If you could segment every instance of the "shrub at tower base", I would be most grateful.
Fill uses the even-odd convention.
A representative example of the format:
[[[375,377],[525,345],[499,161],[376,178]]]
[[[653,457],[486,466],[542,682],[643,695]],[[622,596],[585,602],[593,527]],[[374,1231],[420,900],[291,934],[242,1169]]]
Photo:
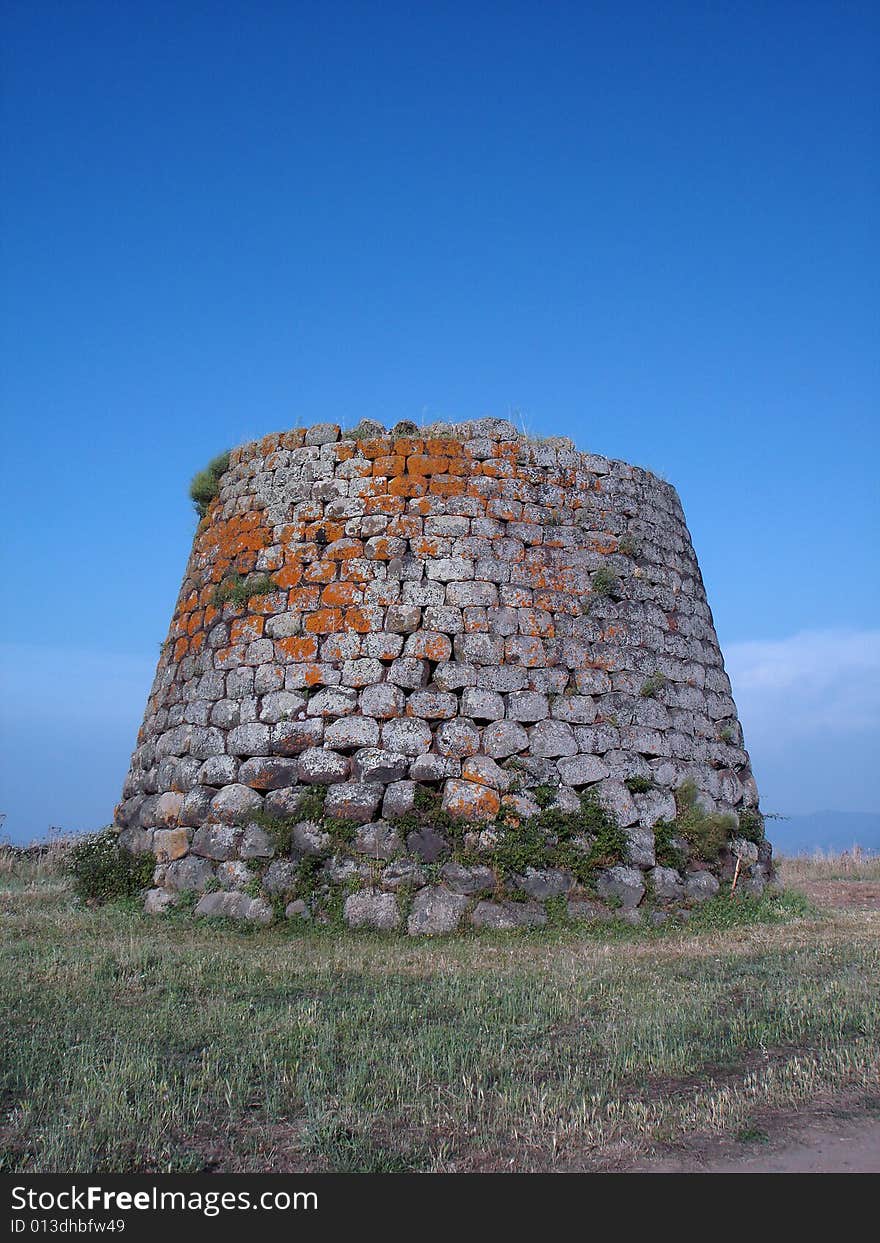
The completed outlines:
[[[676,491],[647,471],[578,451],[567,438],[528,439],[502,419],[455,424],[360,425],[348,434],[327,423],[268,437],[215,459],[193,481],[200,522],[115,820],[124,849],[156,858],[145,910],[157,914],[188,901],[199,915],[246,919],[343,920],[348,926],[436,934],[471,926],[503,929],[541,925],[549,919],[660,921],[731,886],[757,895],[774,876],[756,789],[696,559]]]

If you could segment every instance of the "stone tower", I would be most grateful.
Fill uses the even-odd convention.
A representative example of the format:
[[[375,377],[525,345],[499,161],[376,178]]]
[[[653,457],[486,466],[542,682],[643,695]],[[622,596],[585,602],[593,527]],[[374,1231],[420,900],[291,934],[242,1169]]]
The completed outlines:
[[[158,864],[146,908],[157,913],[192,893],[199,912],[269,921],[275,914],[421,932],[542,923],[550,909],[573,918],[663,919],[735,882],[741,891],[760,892],[773,874],[755,785],[694,551],[675,489],[645,470],[578,451],[568,438],[527,439],[505,420],[485,419],[456,425],[362,424],[349,434],[328,423],[271,436],[233,451],[199,525],[116,816],[122,842],[131,851],[154,851]]]

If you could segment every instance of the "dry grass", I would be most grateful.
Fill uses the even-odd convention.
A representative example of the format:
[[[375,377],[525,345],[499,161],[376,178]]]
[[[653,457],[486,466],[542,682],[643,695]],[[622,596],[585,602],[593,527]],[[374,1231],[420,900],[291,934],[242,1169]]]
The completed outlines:
[[[855,846],[848,852],[826,852],[819,850],[809,855],[780,856],[777,863],[784,885],[805,881],[845,880],[855,882],[880,882],[880,855],[870,854]]]
[[[457,937],[433,943],[329,931],[194,924],[186,919],[148,920],[133,906],[85,910],[75,905],[64,878],[39,859],[27,859],[0,876],[1,1168],[36,1171],[185,1170],[565,1170],[628,1164],[657,1144],[699,1135],[737,1133],[767,1109],[800,1107],[821,1096],[880,1094],[880,912],[811,910],[800,900],[783,897],[709,907],[695,927],[651,934],[629,931],[612,940],[559,929],[538,934]]]

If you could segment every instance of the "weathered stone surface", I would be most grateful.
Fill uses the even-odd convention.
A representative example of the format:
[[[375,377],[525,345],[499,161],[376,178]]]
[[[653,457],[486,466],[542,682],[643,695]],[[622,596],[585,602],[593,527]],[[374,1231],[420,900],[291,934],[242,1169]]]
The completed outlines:
[[[227,737],[227,750],[232,755],[251,757],[256,756],[268,756],[270,752],[270,729],[268,725],[256,722],[250,722],[231,729]]]
[[[332,787],[328,790],[324,806],[325,813],[335,818],[364,824],[373,819],[378,810],[383,792],[382,783],[369,783],[347,782],[342,785]]]
[[[602,780],[608,775],[608,768],[599,758],[589,755],[580,754],[569,757],[561,758],[558,765],[559,776],[565,784],[574,787],[582,787],[593,784]]]
[[[461,700],[461,709],[462,715],[479,722],[491,722],[504,720],[505,712],[505,705],[503,697],[499,694],[493,691],[470,688],[465,688]]]
[[[311,920],[311,912],[306,902],[301,899],[296,899],[285,906],[285,915],[286,919],[306,921]]]
[[[478,755],[464,759],[462,765],[462,779],[480,784],[502,792],[507,790],[511,783],[511,774],[500,767],[493,758],[483,755]]]
[[[690,903],[701,903],[717,894],[720,886],[718,880],[708,871],[696,871],[688,874],[685,879],[685,896]]]
[[[354,840],[353,848],[357,853],[369,856],[374,859],[387,860],[391,859],[402,851],[403,845],[398,831],[391,825],[384,821],[379,820],[359,827]]]
[[[151,915],[160,915],[166,913],[176,903],[175,894],[168,889],[154,888],[147,891],[144,902],[144,913]]]
[[[443,865],[440,875],[446,887],[456,892],[466,895],[475,895],[483,892],[492,891],[495,887],[495,877],[490,868],[481,866],[467,867],[455,861],[449,861]]]
[[[252,823],[245,826],[242,835],[239,850],[241,858],[245,860],[267,858],[271,857],[274,853],[274,846],[266,830],[257,824]]]
[[[627,787],[623,782],[606,778],[595,787],[595,793],[601,805],[612,814],[620,826],[626,828],[636,824],[639,818],[638,809]],[[653,835],[650,835],[651,844],[651,853],[653,853]],[[635,835],[634,840],[642,840]]]
[[[305,445],[319,446],[336,442],[340,435],[340,426],[330,423],[318,423],[311,426],[305,433]]]
[[[239,782],[259,791],[264,791],[288,787],[297,780],[297,764],[295,760],[276,758],[251,758],[244,761],[239,771]]]
[[[331,844],[329,834],[324,830],[319,822],[311,820],[300,820],[291,827],[290,833],[291,848],[293,852],[305,855],[319,855],[327,852]]]
[[[488,819],[496,815],[500,807],[500,798],[497,792],[487,786],[466,780],[450,779],[444,785],[442,808],[455,816],[473,820]]]
[[[344,902],[344,918],[350,928],[372,928],[384,931],[391,931],[399,926],[401,918],[395,893],[366,888],[349,895]]]
[[[529,867],[523,876],[517,876],[516,884],[533,898],[542,902],[548,899],[566,894],[571,890],[574,884],[574,878],[570,873],[557,869],[537,870]]]
[[[158,796],[154,811],[156,825],[172,829],[178,825],[184,797],[180,792],[168,791]]]
[[[310,748],[300,756],[297,765],[297,773],[300,780],[307,784],[322,784],[327,785],[345,781],[349,773],[349,760],[341,754],[321,748]]]
[[[380,721],[390,719],[402,715],[405,709],[405,696],[402,688],[386,683],[382,683],[366,687],[361,692],[359,701],[361,713],[366,717]]]
[[[431,864],[448,855],[450,848],[449,843],[445,837],[430,827],[423,827],[408,834],[406,842],[409,852],[425,863]]]
[[[425,873],[420,864],[415,860],[407,858],[393,860],[382,873],[382,887],[396,892],[402,888],[417,888],[425,884]]]
[[[214,869],[209,859],[190,854],[168,864],[165,870],[163,885],[167,889],[176,893],[192,891],[199,892],[204,890],[214,876]]]
[[[480,730],[467,720],[457,719],[452,721],[444,722],[437,728],[434,738],[437,749],[441,755],[458,759],[462,759],[477,753],[480,747]]]
[[[122,830],[119,835],[119,842],[122,848],[133,854],[147,853],[152,850],[154,833],[152,829],[145,829],[130,827]]]
[[[730,843],[730,849],[732,853],[743,861],[743,864],[757,862],[759,856],[758,847],[756,844],[743,838],[738,837],[732,839]]]
[[[656,865],[655,848],[655,839],[653,831],[635,827],[624,830],[627,841],[629,862],[642,869],[652,868]]]
[[[382,743],[387,750],[412,757],[425,753],[431,749],[432,739],[431,727],[425,722],[411,717],[386,721],[382,727]]]
[[[549,703],[546,695],[532,691],[521,690],[511,693],[508,699],[508,708],[507,715],[509,719],[521,722],[539,722],[545,720],[549,715]]]
[[[355,712],[358,702],[358,695],[356,690],[352,688],[334,687],[327,687],[309,699],[307,710],[308,716],[332,719],[344,716]]]
[[[650,882],[654,895],[661,900],[680,900],[684,895],[684,886],[680,873],[674,869],[660,866],[655,866],[648,874]]]
[[[615,917],[615,912],[601,903],[587,899],[580,898],[567,901],[566,910],[568,918],[575,921],[594,922],[611,922]]]
[[[542,907],[536,903],[514,902],[497,902],[486,900],[480,900],[471,915],[471,921],[475,927],[499,930],[510,930],[519,928],[543,926],[547,921],[547,916]]]
[[[352,767],[353,775],[368,783],[390,783],[399,781],[406,777],[409,771],[408,757],[400,753],[379,748],[369,748],[356,753]]]
[[[187,853],[189,848],[188,837],[185,829],[158,829],[153,836],[153,847],[158,863],[168,862],[181,857]]]
[[[236,857],[243,832],[242,828],[232,825],[216,823],[204,825],[195,832],[192,843],[192,853],[213,860],[228,860]]]
[[[400,780],[391,783],[384,787],[384,795],[382,803],[382,816],[386,818],[397,817],[407,814],[414,807],[416,788],[415,780]]]
[[[351,716],[338,719],[326,729],[324,739],[327,746],[342,751],[377,746],[380,735],[380,728],[377,721],[365,716]]]
[[[196,916],[217,917],[240,919],[268,925],[272,919],[272,907],[260,898],[253,898],[239,891],[205,893],[198,903],[194,912]]]
[[[210,815],[213,820],[228,824],[238,823],[248,816],[261,809],[262,800],[259,794],[245,784],[237,783],[220,789],[210,803]]]
[[[496,760],[500,760],[524,751],[528,747],[529,737],[525,727],[513,721],[499,721],[487,726],[483,731],[483,748],[486,754]]]
[[[296,861],[288,859],[277,859],[271,863],[262,880],[262,887],[268,894],[282,894],[292,889],[295,885],[299,866]]]
[[[223,890],[243,890],[253,879],[253,873],[248,865],[240,860],[232,860],[219,863],[217,870],[217,878]]]
[[[601,898],[618,902],[624,911],[638,906],[645,894],[645,887],[642,874],[636,867],[618,865],[598,873],[596,883],[596,891]]]
[[[757,792],[680,503],[671,487],[640,469],[579,452],[564,437],[532,442],[500,420],[421,428],[404,424],[391,434],[369,421],[345,438],[332,423],[276,434],[233,450],[218,498],[201,524],[116,816],[123,847],[158,852],[154,888],[169,893],[185,862],[199,884],[215,877],[227,893],[246,893],[258,859],[272,859],[286,832],[257,830],[256,812],[298,824],[300,791],[316,784],[328,787],[326,814],[368,825],[412,811],[420,782],[443,794],[444,805],[474,822],[465,836],[470,849],[490,851],[508,830],[493,821],[501,798],[508,816],[521,819],[538,813],[537,787],[555,790],[554,810],[577,812],[582,791],[594,789],[628,835],[632,862],[656,873],[651,829],[676,815],[675,792],[685,779],[695,780],[701,808],[733,813],[757,806]],[[771,854],[738,837],[708,872],[730,884],[739,857],[742,892],[756,892],[773,876]],[[272,575],[274,591],[217,609],[207,598],[230,575]],[[337,867],[362,880],[378,873],[341,835]],[[392,877],[419,867],[435,889],[435,872],[401,844],[395,848]],[[212,857],[179,853],[196,840]],[[642,919],[638,909],[621,907],[628,919]]]
[[[273,727],[271,735],[271,749],[274,754],[284,756],[295,756],[312,747],[320,746],[324,731],[324,721],[318,718],[305,720],[283,720]]]
[[[435,935],[453,932],[457,930],[468,904],[468,898],[463,894],[452,892],[441,886],[431,886],[421,890],[416,894],[408,920],[408,935]]]

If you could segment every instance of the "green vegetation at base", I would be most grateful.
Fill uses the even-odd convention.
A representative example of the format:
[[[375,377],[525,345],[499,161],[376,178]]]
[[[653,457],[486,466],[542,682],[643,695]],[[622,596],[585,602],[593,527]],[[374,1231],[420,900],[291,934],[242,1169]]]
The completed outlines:
[[[880,934],[871,911],[803,919],[803,903],[789,895],[712,901],[676,929],[603,931],[554,926],[519,935],[483,933],[436,943],[363,936],[291,921],[269,928],[193,922],[179,914],[153,920],[122,901],[87,910],[75,903],[69,879],[32,859],[0,867],[0,1088],[4,1101],[0,1169],[7,1172],[388,1171],[581,1169],[634,1157],[656,1144],[699,1134],[748,1135],[768,1109],[804,1106],[821,1094],[877,1091]]]
[[[673,821],[660,821],[654,827],[658,861],[665,866],[681,867],[685,857],[684,852],[674,846],[674,839],[678,838],[686,842],[693,857],[706,862],[714,862],[737,831],[738,825],[737,818],[730,814],[704,811],[699,802],[699,794],[695,784],[689,780],[682,783],[675,793],[677,813]]]
[[[103,903],[122,898],[136,898],[150,883],[155,865],[155,858],[152,853],[134,855],[121,847],[116,833],[111,827],[100,832],[77,839],[70,850],[68,864],[77,895],[87,903]]]

